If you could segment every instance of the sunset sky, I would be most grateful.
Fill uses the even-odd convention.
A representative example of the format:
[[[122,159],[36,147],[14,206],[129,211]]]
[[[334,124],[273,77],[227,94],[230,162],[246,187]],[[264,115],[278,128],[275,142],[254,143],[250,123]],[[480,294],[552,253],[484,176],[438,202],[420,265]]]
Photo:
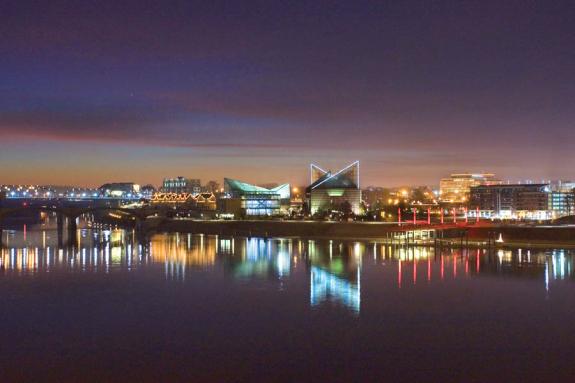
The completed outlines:
[[[360,159],[362,185],[438,184],[439,178],[457,171],[490,171],[505,179],[575,179],[575,7],[571,1],[318,1],[305,4],[295,1],[47,1],[0,1],[0,184],[19,183],[98,185],[111,180],[159,184],[164,177],[181,175],[206,180],[230,177],[252,182],[307,182],[310,161],[332,170]]]

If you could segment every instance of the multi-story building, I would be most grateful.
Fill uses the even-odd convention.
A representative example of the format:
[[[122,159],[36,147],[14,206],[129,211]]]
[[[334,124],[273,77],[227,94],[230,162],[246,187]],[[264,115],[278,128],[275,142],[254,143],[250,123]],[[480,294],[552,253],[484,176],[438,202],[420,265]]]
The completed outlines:
[[[566,192],[562,191],[550,191],[550,208],[553,212],[555,217],[559,217],[571,215],[575,215],[575,195],[573,191]]]
[[[482,185],[498,185],[502,183],[500,180],[496,179],[494,174],[487,173],[475,174],[461,173],[463,174],[453,174],[448,178],[441,179],[440,184],[440,189],[439,193],[440,201],[446,203],[457,203],[464,204],[468,202],[470,197],[470,188]]]
[[[470,209],[479,209],[481,216],[487,218],[522,219],[549,219],[554,217],[551,207],[550,200],[551,192],[548,184],[505,184],[503,185],[486,185],[476,186],[471,188],[471,198],[469,204]]]
[[[311,214],[315,214],[319,211],[336,210],[340,209],[347,203],[354,214],[360,214],[361,196],[361,191],[359,181],[359,160],[336,172],[326,171],[315,165],[311,164],[311,185],[306,188],[306,198],[309,204],[309,209]]]
[[[198,194],[202,192],[201,181],[198,179],[192,179],[179,176],[175,178],[168,178],[164,179],[163,184],[161,190],[165,193],[183,193]]]
[[[556,217],[571,215],[575,215],[575,182],[569,181],[560,181],[551,182],[550,186],[551,190],[550,197],[550,207],[553,211]]]
[[[117,182],[115,183],[107,183],[101,186],[99,189],[100,194],[105,197],[126,198],[132,198],[140,195],[140,185],[132,182]]]
[[[290,203],[290,184],[285,184],[272,188],[266,188],[250,184],[232,179],[224,178],[224,195],[219,201],[221,213],[233,214],[235,217],[252,216],[272,216],[287,213]]]

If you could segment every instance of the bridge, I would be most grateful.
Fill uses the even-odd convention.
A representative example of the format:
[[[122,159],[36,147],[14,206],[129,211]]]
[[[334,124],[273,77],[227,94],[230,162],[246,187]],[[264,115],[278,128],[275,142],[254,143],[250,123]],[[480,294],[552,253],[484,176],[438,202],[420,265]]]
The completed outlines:
[[[134,222],[134,225],[137,232],[143,232],[143,223],[149,216],[158,214],[160,210],[156,207],[127,205],[125,200],[117,199],[98,198],[90,199],[44,198],[6,198],[0,200],[0,233],[1,233],[3,221],[10,217],[16,217],[27,212],[51,212],[56,214],[57,222],[58,238],[59,244],[63,243],[64,224],[67,223],[68,243],[73,244],[76,239],[77,223],[77,219],[81,216],[87,214],[104,213],[116,218],[124,218]],[[2,236],[0,235],[0,245],[2,245]]]

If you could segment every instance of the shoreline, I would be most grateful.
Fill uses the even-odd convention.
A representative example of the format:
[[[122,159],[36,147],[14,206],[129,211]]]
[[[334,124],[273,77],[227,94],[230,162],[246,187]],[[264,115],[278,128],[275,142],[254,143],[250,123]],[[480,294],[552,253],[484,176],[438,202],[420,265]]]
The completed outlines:
[[[314,221],[260,221],[256,220],[234,221],[212,221],[173,219],[159,219],[151,218],[145,227],[153,233],[174,232],[246,237],[281,238],[294,238],[327,240],[331,239],[344,240],[371,241],[393,245],[433,246],[459,248],[463,247],[504,249],[509,248],[575,248],[575,226],[527,226],[505,225],[454,225],[432,226],[424,225],[414,226],[375,222],[336,222]],[[390,235],[435,230],[434,235],[438,238],[419,239],[411,237],[390,238]],[[496,242],[500,234],[504,242]]]

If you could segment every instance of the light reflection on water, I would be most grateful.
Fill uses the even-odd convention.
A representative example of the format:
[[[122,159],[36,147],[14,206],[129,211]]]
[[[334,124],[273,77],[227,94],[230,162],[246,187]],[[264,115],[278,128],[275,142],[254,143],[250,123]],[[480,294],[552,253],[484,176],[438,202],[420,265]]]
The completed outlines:
[[[295,239],[238,238],[174,233],[154,235],[149,242],[141,243],[136,240],[134,233],[122,230],[78,230],[78,247],[58,248],[55,231],[7,232],[0,257],[0,268],[5,275],[32,275],[45,272],[130,272],[142,268],[162,265],[165,279],[185,282],[191,270],[211,272],[220,263],[226,275],[237,281],[253,280],[288,281],[294,268],[301,263],[309,275],[309,302],[312,307],[330,304],[343,307],[356,314],[360,313],[362,297],[361,293],[362,263],[369,262],[374,266],[381,266],[386,270],[395,269],[395,285],[397,289],[484,276],[505,276],[537,280],[548,292],[554,282],[573,278],[573,253],[569,250],[534,250],[438,249],[422,247],[400,247],[371,242],[301,240]]]
[[[3,381],[37,381],[50,376],[47,381],[451,381],[457,372],[457,381],[572,381],[572,350],[575,339],[575,293],[573,281],[573,250],[438,249],[422,247],[396,247],[372,241],[355,241],[246,238],[187,234],[159,234],[141,242],[132,231],[93,229],[78,230],[76,247],[59,248],[55,231],[4,232],[0,261],[0,318],[6,330],[2,338],[0,373]]]

